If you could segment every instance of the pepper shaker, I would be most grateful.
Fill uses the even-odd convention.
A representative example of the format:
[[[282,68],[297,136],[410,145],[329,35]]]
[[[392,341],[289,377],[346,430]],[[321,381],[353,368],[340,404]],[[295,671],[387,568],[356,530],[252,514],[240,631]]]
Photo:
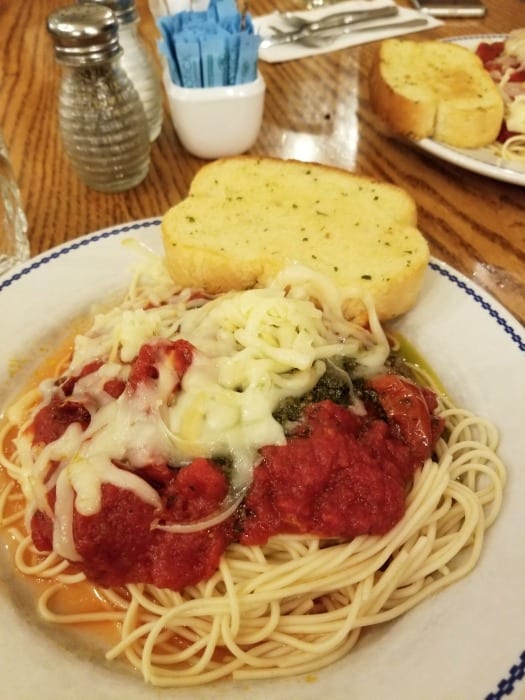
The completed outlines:
[[[87,185],[99,191],[112,192],[122,191],[138,185],[147,175],[150,158],[149,130],[144,108],[137,91],[119,61],[122,51],[118,37],[118,24],[112,9],[94,4],[65,6],[49,15],[46,26],[54,41],[55,59],[63,68],[59,97],[59,121],[65,149],[73,165]]]
[[[77,3],[93,2],[109,7],[114,13],[118,23],[119,41],[123,51],[120,61],[122,66],[133,83],[142,101],[148,121],[150,133],[150,141],[153,142],[158,136],[161,130],[163,114],[161,85],[159,76],[151,53],[139,34],[139,28],[140,18],[137,11],[135,0],[77,0]]]

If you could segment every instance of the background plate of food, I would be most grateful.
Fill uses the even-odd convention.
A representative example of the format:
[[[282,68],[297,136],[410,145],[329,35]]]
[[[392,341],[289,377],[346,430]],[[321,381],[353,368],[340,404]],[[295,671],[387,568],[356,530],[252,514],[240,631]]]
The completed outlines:
[[[455,148],[431,139],[422,139],[416,142],[419,147],[432,155],[473,172],[516,185],[525,186],[525,131],[519,138],[515,138],[514,154],[504,152],[504,137],[495,144],[475,149],[465,149]],[[452,38],[446,40],[476,51],[480,44],[491,44],[499,47],[507,39],[507,35],[487,34],[489,35],[463,36]],[[514,94],[521,94],[521,112],[525,114],[525,52],[522,48],[523,53],[520,70],[521,76],[519,84],[516,80],[513,84],[520,92]],[[522,126],[525,130],[525,115],[521,120]],[[512,72],[516,74],[518,70],[517,65]],[[525,39],[521,40],[525,46]],[[513,149],[510,145],[506,148]],[[509,82],[505,80],[507,87]]]
[[[476,173],[518,185],[525,185],[525,31],[520,29],[505,35],[484,35],[452,37],[441,41],[386,40],[378,47],[370,74],[369,86],[372,107],[394,134],[409,138],[415,145],[434,156]]]

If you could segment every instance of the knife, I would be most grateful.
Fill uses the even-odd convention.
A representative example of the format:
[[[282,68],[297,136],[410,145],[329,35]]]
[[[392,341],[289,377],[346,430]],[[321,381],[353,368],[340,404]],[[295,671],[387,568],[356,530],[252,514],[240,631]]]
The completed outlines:
[[[263,38],[260,47],[265,48],[278,44],[294,42],[301,39],[312,36],[330,29],[337,29],[342,28],[356,24],[382,18],[396,16],[398,13],[398,9],[395,5],[387,7],[374,9],[364,13],[354,14],[350,14],[342,19],[335,17],[317,21],[302,29],[285,32],[272,36]]]
[[[325,26],[315,30],[301,30],[300,35],[292,38],[288,35],[272,36],[262,40],[260,44],[260,49],[267,49],[284,44],[298,44],[311,38],[313,39],[318,38],[321,42],[323,39],[334,41],[340,37],[350,34],[365,32],[378,31],[382,29],[394,29],[397,27],[405,29],[410,28],[424,27],[428,25],[428,20],[424,18],[417,18],[408,20],[404,22],[384,22],[368,27],[355,27],[347,24],[340,24],[336,27],[327,28]],[[337,28],[342,31],[336,32]]]

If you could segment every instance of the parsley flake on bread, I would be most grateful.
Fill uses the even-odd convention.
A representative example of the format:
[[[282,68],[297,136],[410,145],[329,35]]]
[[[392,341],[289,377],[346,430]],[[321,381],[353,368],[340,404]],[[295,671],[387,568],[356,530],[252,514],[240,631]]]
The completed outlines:
[[[369,80],[370,101],[373,109],[394,132],[416,139],[431,138],[451,146],[462,148],[478,148],[494,142],[498,135],[503,120],[504,106],[500,92],[479,57],[467,48],[450,42],[389,39],[382,41],[372,64]]]
[[[349,290],[353,297],[344,308],[347,317],[365,321],[365,308],[359,297],[370,294],[380,319],[386,320],[404,313],[415,303],[429,259],[428,244],[418,229],[416,207],[410,195],[399,187],[339,169],[316,164],[248,156],[218,159],[206,165],[195,176],[186,199],[169,209],[162,219],[162,232],[167,264],[173,279],[183,287],[201,288],[211,294],[263,286],[286,266],[297,262],[327,276],[341,289]]]

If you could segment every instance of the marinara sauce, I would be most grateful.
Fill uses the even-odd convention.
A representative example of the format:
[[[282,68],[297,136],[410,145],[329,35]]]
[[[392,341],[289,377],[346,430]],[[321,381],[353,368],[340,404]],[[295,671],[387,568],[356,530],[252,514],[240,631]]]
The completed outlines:
[[[366,411],[356,414],[351,408],[326,399],[307,404],[285,444],[261,448],[261,461],[254,468],[252,485],[238,511],[214,526],[185,533],[167,532],[154,527],[156,522],[197,522],[220,509],[228,492],[228,481],[223,469],[211,460],[199,458],[176,470],[167,464],[145,464],[139,473],[158,492],[163,506],[160,513],[133,493],[110,484],[102,485],[102,508],[90,517],[74,512],[73,531],[75,546],[82,559],[78,565],[91,580],[106,587],[141,581],[176,591],[210,577],[217,568],[223,551],[235,540],[245,545],[263,545],[276,534],[310,534],[325,538],[351,538],[365,534],[381,535],[389,531],[404,515],[406,491],[415,472],[431,454],[444,423],[433,415],[437,401],[434,393],[395,373],[378,375],[364,383],[363,400]],[[81,406],[69,406],[66,399],[60,406],[52,402],[35,418],[35,436],[44,443],[62,433],[70,422],[78,422],[84,429],[87,419]],[[38,510],[31,522],[32,536],[36,547],[45,551],[52,548],[52,519]],[[141,354],[128,380],[132,391],[141,380],[155,375],[152,351],[148,350]],[[191,363],[191,347],[163,348],[171,353],[181,375]],[[49,505],[53,508],[54,493],[49,491]]]

